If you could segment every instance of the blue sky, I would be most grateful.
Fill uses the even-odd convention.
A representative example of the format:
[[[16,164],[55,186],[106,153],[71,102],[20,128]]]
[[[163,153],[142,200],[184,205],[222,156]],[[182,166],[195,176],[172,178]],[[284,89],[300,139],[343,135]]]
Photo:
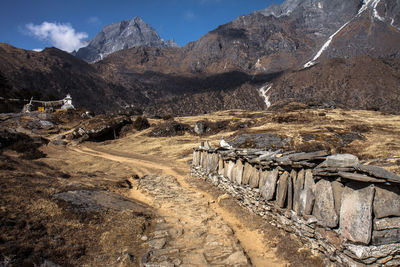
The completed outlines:
[[[17,47],[27,49],[41,49],[45,47],[54,46],[64,50],[70,50],[83,45],[88,40],[92,38],[106,25],[138,16],[157,30],[161,37],[165,39],[174,39],[181,47],[188,42],[194,41],[211,30],[238,17],[269,6],[274,3],[282,3],[282,0],[157,0],[116,0],[112,1],[92,0],[71,0],[67,1],[55,0],[7,0],[2,3],[0,11],[0,42],[5,42]]]

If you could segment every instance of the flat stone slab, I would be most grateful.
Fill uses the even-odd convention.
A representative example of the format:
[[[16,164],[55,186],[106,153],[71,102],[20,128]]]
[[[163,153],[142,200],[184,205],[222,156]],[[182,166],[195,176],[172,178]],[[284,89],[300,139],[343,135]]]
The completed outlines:
[[[244,165],[242,161],[243,160],[238,159],[236,163],[236,167],[235,178],[234,178],[236,183],[240,185],[242,182],[243,175]]]
[[[224,167],[223,176],[227,178],[228,178],[228,171],[229,161],[224,161]]]
[[[341,183],[337,181],[333,181],[331,184],[333,192],[335,205],[335,210],[337,215],[339,216],[340,214],[341,203],[342,195],[344,189],[344,185]]]
[[[386,230],[378,231],[373,231],[372,238],[372,244],[377,245],[389,244],[398,243],[400,242],[400,229],[390,229]]]
[[[392,216],[400,216],[400,188],[398,187],[382,185],[376,185],[376,191],[374,201],[374,212],[375,218],[382,218]]]
[[[386,217],[388,218],[376,219],[374,221],[374,230],[383,230],[400,228],[400,217]]]
[[[363,244],[369,244],[371,239],[372,223],[372,202],[374,197],[375,189],[373,186],[366,186],[362,184],[354,182],[350,182],[345,187],[342,195],[340,215],[340,231],[343,236],[344,237],[354,242],[359,242]]]
[[[288,156],[290,160],[295,161],[304,161],[313,160],[322,157],[328,156],[330,154],[326,151],[315,151],[317,152],[312,152],[308,153],[304,152],[299,153],[295,153]]]
[[[246,184],[245,185],[249,183],[252,170],[252,166],[247,161],[244,166],[243,176],[242,180],[242,184]]]
[[[219,157],[218,168],[218,173],[219,175],[223,175],[224,173],[224,162],[221,157]]]
[[[396,244],[394,244],[375,246],[368,246],[349,244],[345,244],[345,247],[351,252],[355,255],[357,256],[357,258],[362,260],[367,259],[371,257],[378,258],[386,257],[388,255],[394,254],[400,252],[400,243]]]
[[[131,210],[139,212],[147,211],[147,207],[143,204],[124,197],[118,194],[106,191],[76,190],[78,191],[70,191],[59,193],[52,196],[55,198],[60,199],[65,201],[71,204],[77,208],[82,210],[91,211],[100,211],[108,209],[119,210]]]
[[[296,181],[297,173],[295,170],[292,170],[290,174],[290,175],[288,183],[287,201],[287,208],[288,210],[292,210],[293,208],[293,197],[294,185]]]
[[[207,164],[207,162],[208,152],[204,151],[202,152],[201,153],[201,166],[202,168],[206,168]]]
[[[300,194],[304,187],[304,171],[302,168],[297,174],[296,180],[294,184],[294,189],[293,206],[293,210],[297,213],[299,214],[300,208]]]
[[[211,166],[210,171],[212,172],[216,172],[218,170],[219,162],[219,157],[217,153],[213,153],[212,156]]]
[[[358,171],[359,171],[363,172],[375,177],[385,179],[391,182],[398,183],[400,183],[400,176],[399,176],[394,173],[387,170],[383,168],[369,165],[364,165],[360,164],[355,167]]]
[[[307,169],[305,172],[305,179],[304,186],[303,190],[301,190],[299,198],[299,212],[297,213],[304,215],[310,215],[312,212],[315,200],[315,194],[314,196],[315,186],[315,182],[314,182],[311,169]]]
[[[288,190],[289,177],[289,173],[287,172],[285,172],[280,176],[277,189],[276,200],[277,205],[281,208],[283,208],[285,204],[287,196]]]
[[[252,169],[249,182],[249,186],[252,188],[257,188],[259,185],[260,172],[259,171],[254,165],[252,168]]]
[[[323,226],[327,226],[331,228],[337,227],[338,221],[338,216],[335,210],[335,203],[333,190],[330,182],[326,180],[320,180],[316,185],[315,194],[315,198],[316,198],[314,207],[313,214]]]
[[[338,175],[344,178],[348,179],[362,182],[375,183],[382,183],[387,182],[383,179],[379,179],[373,178],[369,176],[361,174],[356,173],[342,172],[338,172]]]
[[[260,192],[263,197],[268,201],[273,199],[275,191],[277,179],[278,177],[278,169],[274,169],[273,171],[269,172],[266,178],[265,183],[261,189]]]
[[[235,167],[235,162],[231,161],[229,161],[227,171],[227,178],[231,181],[233,181],[233,171]]]
[[[262,188],[265,183],[266,179],[268,175],[269,171],[260,171],[259,186],[260,190]]]
[[[316,175],[320,175],[322,173],[331,173],[336,175],[339,172],[352,172],[356,169],[352,168],[334,168],[322,167],[318,166],[318,168],[314,168],[313,170],[313,174]]]
[[[200,156],[200,152],[195,150],[193,152],[193,158],[192,165],[197,166],[199,166]]]

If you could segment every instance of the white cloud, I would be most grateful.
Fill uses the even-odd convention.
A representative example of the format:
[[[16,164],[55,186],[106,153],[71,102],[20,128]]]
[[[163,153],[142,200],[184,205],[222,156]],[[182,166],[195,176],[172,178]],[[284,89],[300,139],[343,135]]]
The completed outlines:
[[[32,51],[39,52],[43,51],[43,49],[39,48],[34,48],[36,49],[32,49]]]
[[[67,24],[57,23],[44,22],[39,25],[35,25],[31,23],[27,24],[26,27],[30,34],[41,40],[47,41],[52,45],[62,50],[66,51],[71,52],[80,48],[86,45],[85,39],[89,36],[84,32],[76,32],[74,28],[70,24],[66,23]]]
[[[89,24],[94,25],[96,26],[101,24],[101,22],[99,18],[95,16],[91,16],[93,17],[89,17],[89,19],[87,21]]]

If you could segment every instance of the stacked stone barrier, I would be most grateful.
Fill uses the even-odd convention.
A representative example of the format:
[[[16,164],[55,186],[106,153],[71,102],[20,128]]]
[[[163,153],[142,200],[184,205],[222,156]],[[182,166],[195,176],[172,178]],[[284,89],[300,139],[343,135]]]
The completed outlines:
[[[191,170],[192,176],[202,177],[229,194],[240,202],[238,203],[271,222],[270,223],[298,236],[313,250],[321,252],[334,264],[342,266],[400,266],[400,177],[394,173],[379,167],[361,164],[356,156],[349,154],[341,154],[331,155],[325,151],[318,151],[309,153],[275,152],[252,149],[230,149],[200,147],[194,149]]]

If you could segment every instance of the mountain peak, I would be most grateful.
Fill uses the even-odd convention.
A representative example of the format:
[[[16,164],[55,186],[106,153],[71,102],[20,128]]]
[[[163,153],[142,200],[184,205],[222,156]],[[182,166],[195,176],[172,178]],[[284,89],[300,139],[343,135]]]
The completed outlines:
[[[131,21],[133,21],[137,23],[144,22],[139,16],[135,16]]]
[[[80,49],[76,52],[76,56],[90,63],[97,62],[110,54],[123,49],[131,48],[137,46],[146,46],[163,47],[178,46],[174,41],[166,41],[161,38],[160,37],[154,28],[153,28],[140,18],[137,16],[130,20],[125,20],[105,26],[92,40],[90,40],[87,46]]]

